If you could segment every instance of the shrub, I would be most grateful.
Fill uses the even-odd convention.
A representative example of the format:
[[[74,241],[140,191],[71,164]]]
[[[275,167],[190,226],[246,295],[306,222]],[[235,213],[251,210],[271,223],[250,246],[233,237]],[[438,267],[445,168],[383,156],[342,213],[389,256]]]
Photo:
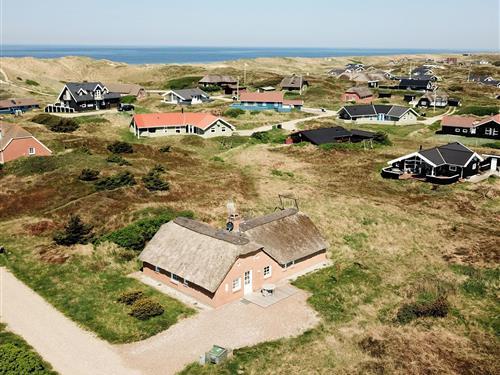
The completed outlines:
[[[157,173],[152,171],[142,178],[144,185],[149,191],[165,191],[169,190],[169,183],[161,178],[161,176]]]
[[[481,146],[495,149],[500,149],[500,142],[491,142],[489,143],[485,143]]]
[[[124,104],[131,104],[136,102],[136,97],[132,95],[126,95],[128,96],[121,97],[120,102]]]
[[[162,173],[166,172],[166,171],[165,167],[160,164],[156,164],[151,170],[151,172],[156,173]]]
[[[0,344],[0,374],[29,374],[44,375],[55,374],[47,368],[39,356],[31,350],[19,347],[11,343]]]
[[[58,166],[55,157],[47,156],[35,156],[33,157],[25,158],[21,158],[8,163],[8,167],[6,167],[6,171],[8,171],[17,175],[24,176],[35,174],[40,174],[48,172],[55,170]]]
[[[128,186],[132,186],[136,184],[134,176],[128,171],[124,171],[112,176],[107,177],[95,182],[96,190],[113,190],[121,187]]]
[[[449,90],[455,92],[461,91],[460,92],[464,90],[464,87],[461,85],[455,84],[453,84],[449,86]]]
[[[387,134],[385,132],[379,131],[380,132],[376,132],[374,138],[373,137],[374,142],[382,145],[386,145],[388,146],[392,145],[392,143],[389,138]]]
[[[153,317],[161,315],[165,312],[161,304],[154,300],[149,298],[142,298],[133,303],[131,311],[129,314],[134,317],[140,320],[147,320]]]
[[[202,77],[200,76],[186,76],[188,77],[184,77],[173,79],[168,81],[164,86],[165,89],[172,89],[174,90],[179,89],[183,89],[195,87],[197,86]]]
[[[69,133],[78,130],[79,126],[78,122],[71,118],[63,118],[49,114],[42,113],[44,114],[39,114],[33,117],[31,121],[40,124],[44,125],[50,130],[54,132],[65,133]]]
[[[188,217],[192,218],[194,216],[192,212],[188,211],[178,212],[180,213],[168,210],[165,211],[153,217],[141,219],[123,228],[110,233],[104,236],[99,240],[104,241],[110,241],[124,248],[135,250],[142,250],[144,247],[146,242],[150,240],[162,225],[172,220],[178,216]]]
[[[129,291],[123,292],[117,300],[117,302],[122,303],[128,305],[132,305],[138,300],[142,298],[143,298],[144,294],[142,291],[136,291]]]
[[[160,147],[159,151],[163,153],[167,153],[171,152],[171,146],[169,145],[164,146]]]
[[[128,166],[132,164],[127,160],[121,156],[116,154],[115,154],[108,156],[106,159],[107,162],[112,163],[116,163],[121,166],[127,165],[125,166]]]
[[[202,87],[202,90],[208,93],[213,92],[219,91],[222,89],[219,86],[215,85],[208,85],[210,86]]]
[[[478,116],[487,116],[489,115],[498,113],[498,108],[494,106],[486,107],[488,106],[465,106],[467,107],[463,107],[458,110],[457,114],[470,114]]]
[[[100,171],[86,168],[82,170],[80,174],[79,179],[83,181],[93,181],[97,180],[100,173]]]
[[[228,108],[224,113],[224,115],[233,118],[235,118],[245,113],[245,111],[241,109],[237,108]]]
[[[81,219],[78,215],[72,215],[68,222],[65,226],[63,231],[56,233],[53,238],[56,243],[60,245],[69,246],[76,244],[83,244],[88,243],[92,235],[92,226],[83,223]]]
[[[251,139],[260,143],[276,143],[280,144],[285,142],[287,135],[280,129],[273,129],[273,130],[262,132],[256,132],[251,135]]]
[[[107,149],[111,152],[115,154],[128,153],[133,153],[133,149],[132,145],[126,142],[118,141],[117,141],[112,144],[108,145]]]
[[[33,86],[39,86],[40,84],[36,81],[29,79],[28,79],[24,82],[27,84]]]
[[[416,302],[405,304],[398,310],[396,320],[401,324],[406,324],[418,318],[423,317],[443,317],[447,316],[450,307],[445,295],[439,295],[436,299],[429,301]]]
[[[215,156],[210,159],[215,162],[219,162],[223,163],[224,161],[224,159],[218,156]]]

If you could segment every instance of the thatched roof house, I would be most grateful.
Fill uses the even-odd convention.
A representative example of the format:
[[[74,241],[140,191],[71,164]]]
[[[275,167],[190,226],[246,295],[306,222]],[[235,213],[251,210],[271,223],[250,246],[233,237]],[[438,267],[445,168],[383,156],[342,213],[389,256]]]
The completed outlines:
[[[236,223],[236,231],[219,230],[201,222],[185,218],[178,218],[162,226],[140,255],[140,259],[144,265],[143,269],[146,274],[202,301],[213,306],[219,306],[260,289],[264,283],[275,282],[292,274],[325,261],[327,244],[316,227],[308,216],[294,209],[286,209],[268,215]]]

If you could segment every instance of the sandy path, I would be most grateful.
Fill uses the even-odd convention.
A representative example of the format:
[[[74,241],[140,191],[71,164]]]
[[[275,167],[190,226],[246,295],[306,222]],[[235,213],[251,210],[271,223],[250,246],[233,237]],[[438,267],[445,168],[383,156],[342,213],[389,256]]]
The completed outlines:
[[[62,375],[164,375],[173,374],[197,359],[214,344],[232,348],[237,348],[279,338],[298,335],[304,331],[315,326],[319,321],[319,316],[306,304],[307,294],[301,290],[276,304],[265,309],[253,304],[247,304],[237,301],[216,309],[203,311],[192,317],[181,321],[167,330],[144,341],[122,345],[112,345],[98,338],[90,332],[84,330],[49,304],[40,296],[20,281],[9,271],[0,267],[0,317],[2,322],[7,323],[8,329],[21,336],[46,360]]]
[[[82,375],[133,375],[141,373],[125,366],[121,358],[112,346],[79,327],[49,304],[45,300],[16,278],[6,268],[0,268],[0,320],[8,324],[8,329],[23,337],[46,360],[61,374]]]

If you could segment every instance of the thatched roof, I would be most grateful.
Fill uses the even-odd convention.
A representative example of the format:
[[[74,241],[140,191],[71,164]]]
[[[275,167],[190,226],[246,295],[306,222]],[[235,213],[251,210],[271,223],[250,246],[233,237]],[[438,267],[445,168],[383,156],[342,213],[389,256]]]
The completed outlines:
[[[260,249],[258,245],[252,244],[247,238],[241,238],[241,235],[220,231],[203,223],[185,218],[179,218],[163,225],[139,256],[140,260],[151,264],[173,273],[210,291],[215,292],[234,263],[239,256]]]
[[[250,240],[263,245],[264,251],[279,263],[283,264],[306,257],[326,249],[328,245],[310,218],[306,215],[294,209],[287,209],[271,214],[246,221],[240,225],[240,229]]]
[[[238,257],[261,249],[282,265],[291,261],[298,260],[326,249],[328,245],[308,216],[293,209],[287,209],[245,221],[240,226],[240,232],[231,232],[214,228],[204,223],[186,218],[178,218],[162,226],[140,255],[139,259],[173,273],[210,291],[215,292],[235,262]]]

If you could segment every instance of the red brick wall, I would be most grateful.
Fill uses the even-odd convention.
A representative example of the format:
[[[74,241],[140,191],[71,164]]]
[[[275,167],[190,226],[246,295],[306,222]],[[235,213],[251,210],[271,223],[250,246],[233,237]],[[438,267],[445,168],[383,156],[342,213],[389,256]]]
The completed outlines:
[[[216,291],[212,293],[192,283],[188,283],[187,287],[181,282],[176,283],[171,280],[169,271],[161,270],[158,274],[155,270],[155,266],[144,263],[143,272],[147,275],[198,300],[203,303],[213,307],[218,307],[230,302],[244,297],[244,272],[252,270],[252,291],[259,291],[265,283],[275,283],[283,279],[298,273],[307,268],[326,261],[326,252],[324,251],[303,259],[286,269],[272,259],[263,251],[259,251],[239,257]],[[240,289],[235,291],[232,290],[232,281],[237,278],[241,278]],[[271,266],[271,276],[264,278],[264,266]]]
[[[7,147],[1,154],[0,158],[0,162],[6,162],[10,161],[26,156],[48,156],[52,153],[37,140],[33,137],[30,138],[16,139],[12,140]],[[32,147],[36,150],[34,155],[29,155],[29,148]]]

